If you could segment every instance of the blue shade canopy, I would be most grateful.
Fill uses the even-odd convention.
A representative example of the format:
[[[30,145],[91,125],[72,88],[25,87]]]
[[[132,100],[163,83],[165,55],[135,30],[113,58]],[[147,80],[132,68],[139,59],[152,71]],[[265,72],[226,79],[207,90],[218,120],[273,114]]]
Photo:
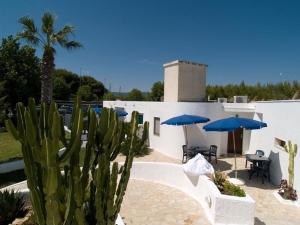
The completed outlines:
[[[259,129],[266,127],[267,127],[267,124],[266,123],[251,119],[238,117],[232,117],[228,118],[217,120],[208,124],[203,127],[204,130],[209,131],[233,131],[239,128],[243,128],[248,130]]]
[[[95,113],[100,114],[102,110],[102,109],[98,107],[94,107],[93,109]]]
[[[116,109],[115,111],[119,117],[123,117],[128,115],[129,114],[125,111],[121,109]]]
[[[161,124],[174,125],[187,125],[191,124],[204,123],[209,121],[209,118],[193,115],[187,115],[185,114],[183,115],[171,118],[161,123]]]
[[[123,117],[128,115],[129,114],[125,111],[120,109],[116,109],[115,112],[117,113],[118,117]],[[102,110],[102,108],[101,108],[96,107],[92,109],[96,112],[94,113],[101,114]]]

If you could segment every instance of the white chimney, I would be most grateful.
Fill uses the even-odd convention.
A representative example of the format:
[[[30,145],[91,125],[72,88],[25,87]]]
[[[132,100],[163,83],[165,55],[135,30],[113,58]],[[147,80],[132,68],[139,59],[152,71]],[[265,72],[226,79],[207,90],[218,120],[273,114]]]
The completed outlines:
[[[206,90],[206,69],[207,65],[203,64],[196,63],[185,61],[177,60],[172,62],[164,64],[164,102],[199,102],[205,100]]]

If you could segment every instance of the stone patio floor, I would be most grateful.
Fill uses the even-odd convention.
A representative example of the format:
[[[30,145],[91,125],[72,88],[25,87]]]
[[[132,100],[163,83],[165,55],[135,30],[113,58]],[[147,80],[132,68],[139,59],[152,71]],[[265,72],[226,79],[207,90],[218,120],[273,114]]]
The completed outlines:
[[[170,187],[155,183],[134,180],[130,180],[121,211],[121,213],[127,225],[147,224],[152,225],[160,224],[164,225],[179,224],[184,225],[209,224],[201,206],[194,200],[180,191]],[[245,181],[244,189],[256,202],[255,225],[300,225],[300,207],[284,205],[278,202],[272,193],[279,188],[266,181],[263,185],[260,177],[253,176],[252,180],[248,180],[248,173],[245,167],[245,161],[244,157],[237,157],[238,177]],[[221,157],[216,164],[212,163],[216,170],[225,171],[229,176],[234,177],[233,171],[234,157]],[[134,161],[144,161],[165,162],[180,163],[182,161],[170,158],[156,151],[146,156],[137,158]],[[123,156],[117,158],[117,161],[123,161]]]
[[[121,209],[120,213],[126,225],[140,225],[144,224],[153,225],[207,225],[211,224],[207,220],[204,212],[199,204],[194,200],[182,192],[170,187],[156,183],[134,180],[130,180]]]

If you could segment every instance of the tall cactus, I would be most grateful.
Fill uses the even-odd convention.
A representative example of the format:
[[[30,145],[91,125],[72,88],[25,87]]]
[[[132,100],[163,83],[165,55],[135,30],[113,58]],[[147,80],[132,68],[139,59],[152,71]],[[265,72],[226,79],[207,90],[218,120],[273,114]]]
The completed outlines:
[[[148,129],[144,129],[143,139],[139,138],[137,134],[137,121],[138,113],[133,111],[130,124],[130,132],[125,134],[124,122],[120,121],[113,109],[103,109],[101,116],[97,118],[94,111],[89,108],[87,113],[88,119],[88,136],[85,150],[81,149],[81,136],[83,128],[83,114],[80,101],[78,97],[73,112],[70,139],[66,140],[62,117],[59,114],[55,102],[50,105],[42,104],[38,117],[34,100],[30,98],[28,107],[24,107],[22,103],[17,103],[17,128],[10,120],[6,121],[6,127],[15,139],[21,142],[27,178],[27,182],[36,221],[40,225],[69,225],[73,224],[84,225],[113,225],[118,215],[128,182],[133,160],[136,150],[144,146],[148,135]],[[124,165],[120,166],[114,161],[123,145],[130,146]],[[83,166],[80,165],[80,154],[85,151]],[[64,153],[58,152],[62,144],[65,148]],[[147,121],[144,126],[148,128]]]
[[[289,176],[288,183],[290,187],[293,187],[294,181],[294,160],[297,154],[297,150],[298,150],[297,144],[295,144],[293,145],[291,141],[288,141],[288,143],[285,147],[286,152],[288,152],[289,156],[289,163],[288,170]]]

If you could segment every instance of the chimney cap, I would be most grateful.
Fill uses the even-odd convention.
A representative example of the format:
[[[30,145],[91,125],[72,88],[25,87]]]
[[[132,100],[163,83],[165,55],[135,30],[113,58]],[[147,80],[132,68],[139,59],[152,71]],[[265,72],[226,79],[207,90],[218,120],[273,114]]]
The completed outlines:
[[[208,65],[206,64],[197,63],[189,61],[183,60],[177,60],[173,61],[163,64],[164,69],[166,67],[167,67],[180,64],[189,64],[199,66],[203,66],[208,67]]]

